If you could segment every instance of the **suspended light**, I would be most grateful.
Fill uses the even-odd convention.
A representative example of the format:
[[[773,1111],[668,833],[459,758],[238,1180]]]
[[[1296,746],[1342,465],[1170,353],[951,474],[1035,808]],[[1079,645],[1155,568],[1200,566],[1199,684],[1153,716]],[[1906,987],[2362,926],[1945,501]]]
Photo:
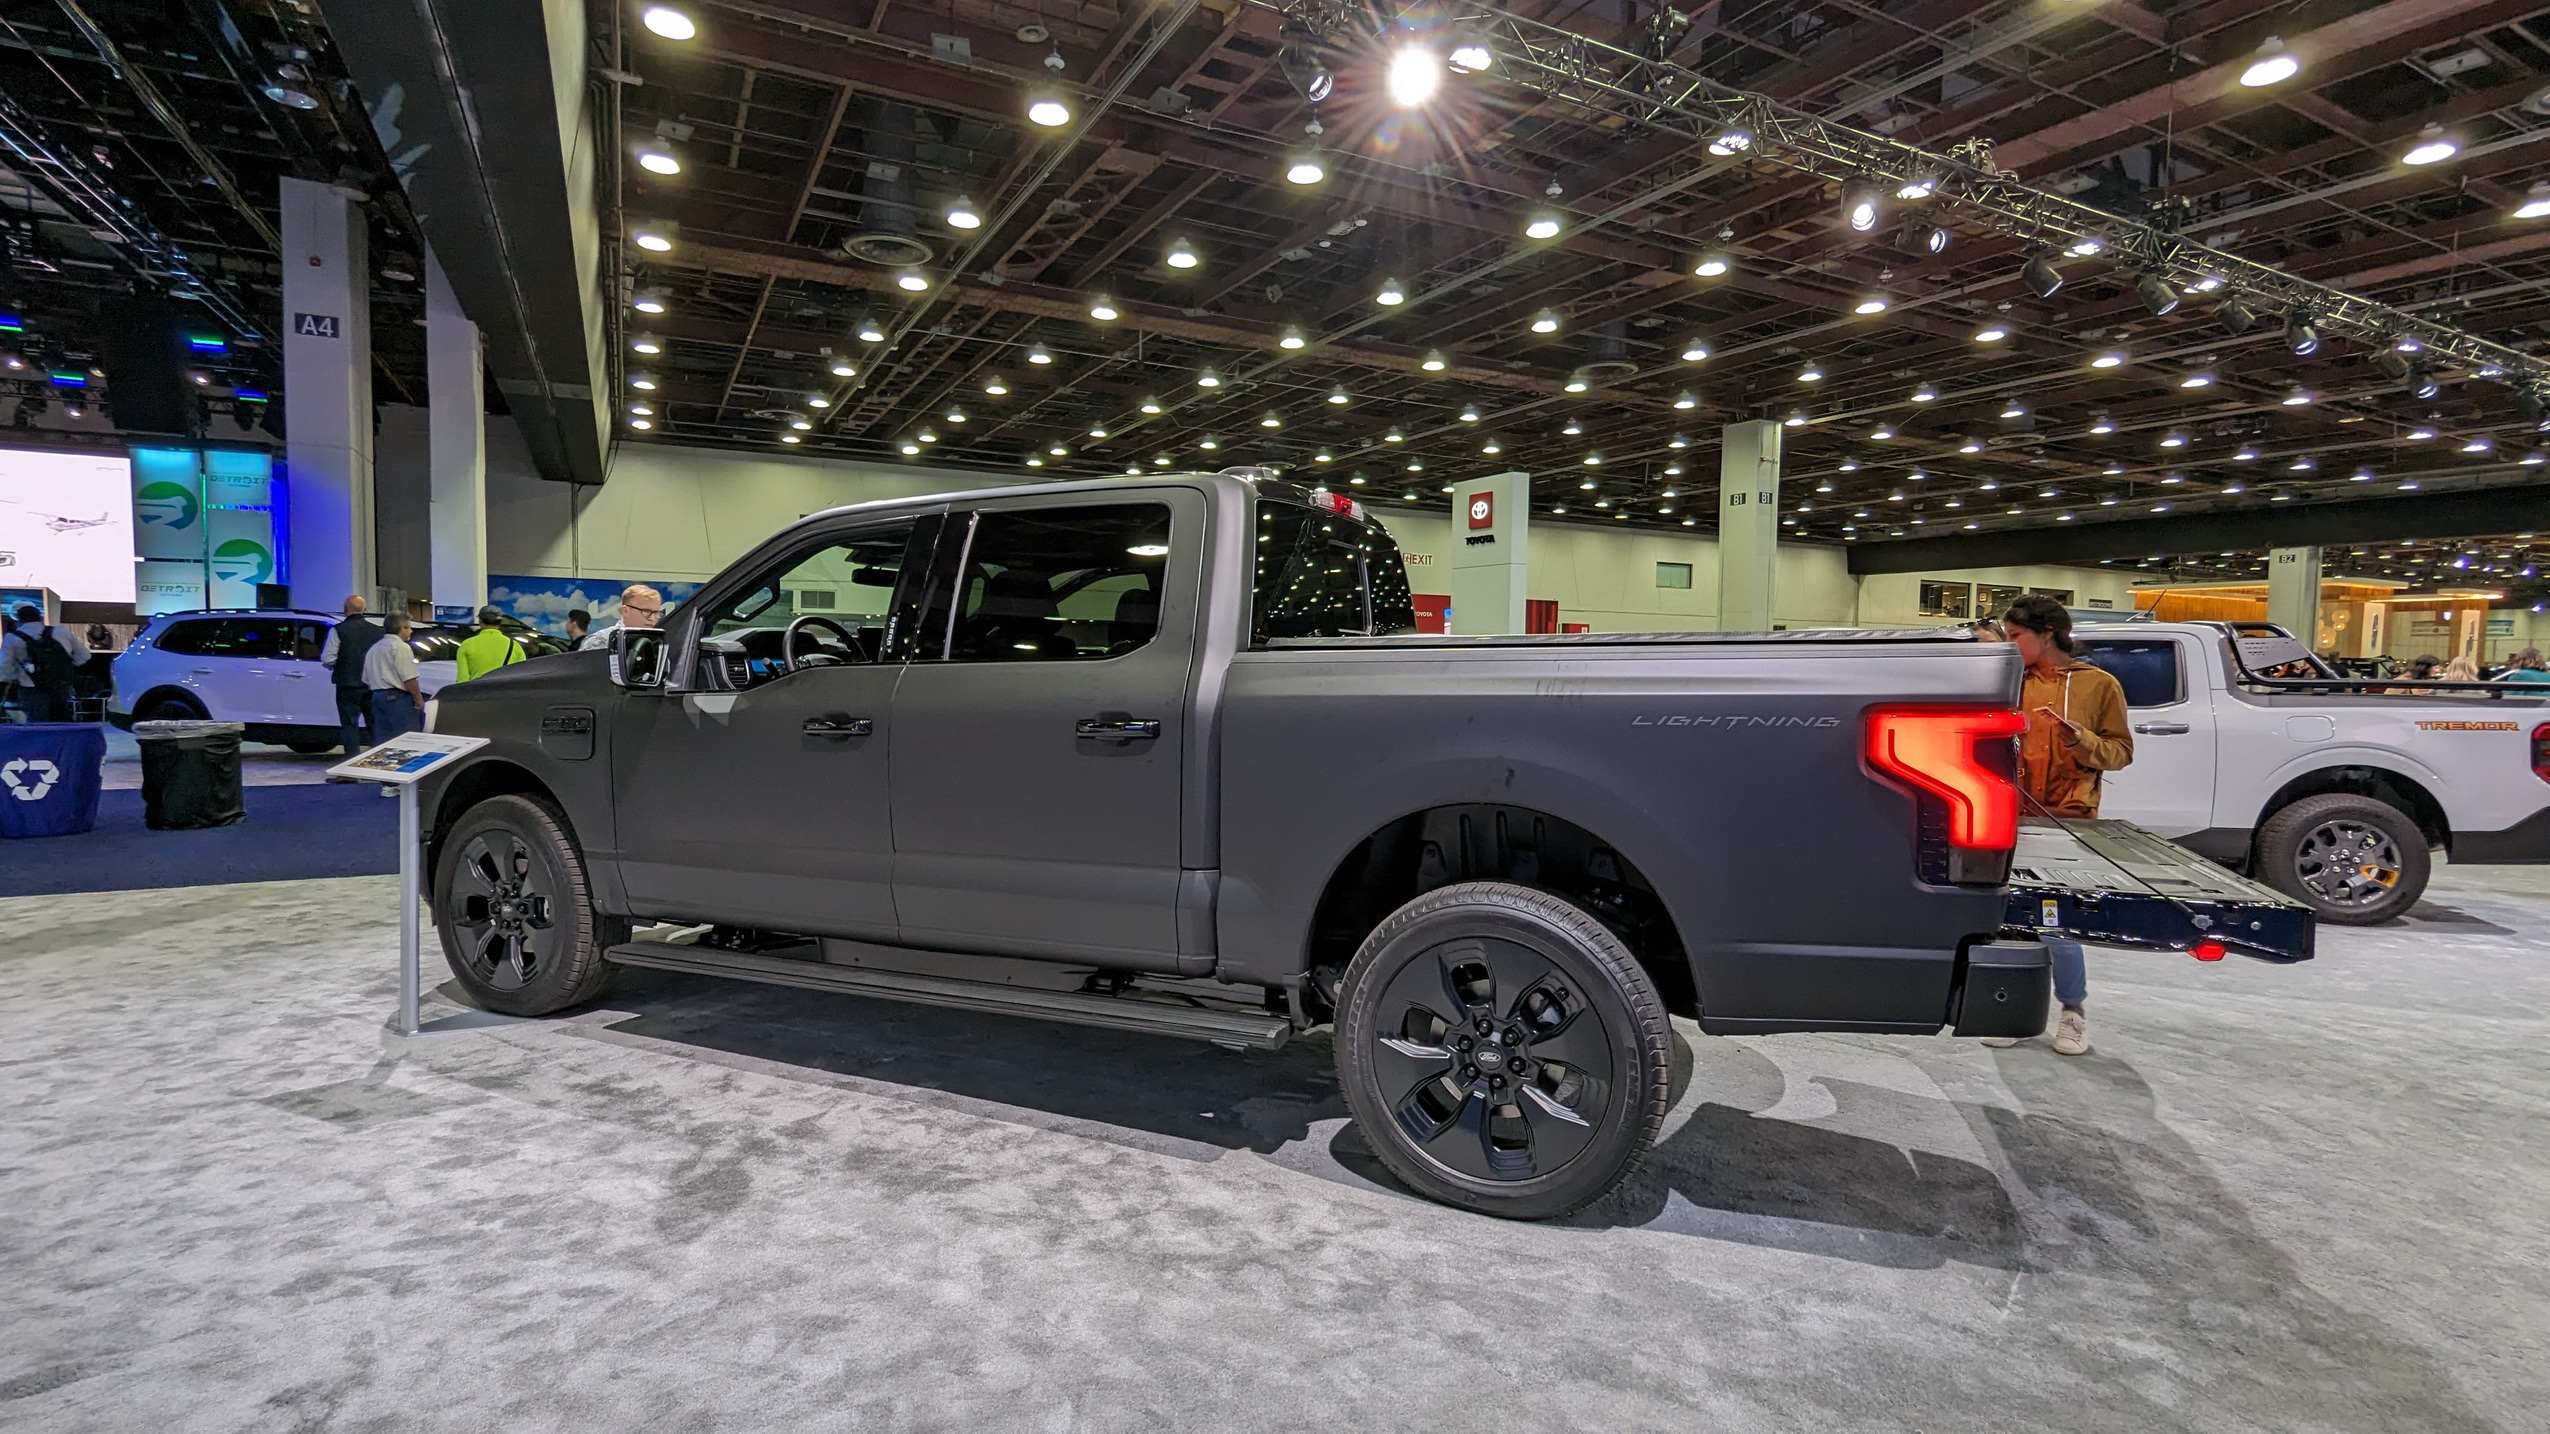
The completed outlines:
[[[1261,428],[1276,429],[1283,427],[1283,420],[1281,414],[1274,410],[1270,410],[1259,420]]]
[[[1333,453],[1324,448],[1314,455],[1314,462],[1321,463],[1328,463],[1333,461]]]
[[[2421,129],[2416,141],[2403,155],[2403,161],[2412,166],[2427,166],[2447,160],[2459,153],[2460,147],[2457,140],[2447,134],[2439,123],[2429,123]]]
[[[1939,187],[1939,179],[1936,174],[1925,171],[1920,171],[1907,178],[1895,191],[1895,198],[1906,201],[1919,201],[1929,199]]]
[[[2465,442],[2461,450],[2466,454],[2484,454],[2492,451],[2493,445],[2490,440],[2484,437],[2477,437]]]
[[[1586,392],[1590,385],[1583,370],[1577,370],[1570,375],[1563,385],[1564,391],[1572,394]]]
[[[662,352],[661,340],[652,335],[638,335],[632,341],[631,347],[634,352],[645,355],[656,355]]]
[[[2440,384],[2433,375],[2421,370],[2417,374],[2411,390],[2414,395],[2421,399],[2432,399],[2440,393]]]
[[[2014,420],[2026,417],[2028,410],[2023,403],[2015,399],[2005,400],[2005,405],[1998,415],[2005,420]]]
[[[789,422],[789,428],[799,432],[811,431],[813,424],[804,418],[792,418]]]
[[[1785,426],[1794,428],[1806,426],[1809,422],[1809,417],[1803,409],[1793,409],[1791,414],[1783,421]]]
[[[1485,39],[1473,35],[1456,39],[1447,55],[1449,66],[1456,73],[1472,74],[1487,71],[1493,65],[1493,51]]]
[[[1027,353],[1026,358],[1029,363],[1036,365],[1050,365],[1053,361],[1052,355],[1040,343],[1031,346]]]
[[[2372,361],[2377,369],[2386,377],[2396,381],[2405,381],[2410,375],[2410,364],[2395,351],[2386,349],[2375,354]]]
[[[1420,368],[1427,372],[1443,372],[1448,366],[1448,361],[1440,350],[1428,350],[1421,361]]]
[[[1705,339],[1699,336],[1695,336],[1686,341],[1680,356],[1685,362],[1697,362],[1704,361],[1710,357],[1711,351]]]
[[[1393,101],[1402,108],[1412,108],[1423,104],[1434,96],[1440,86],[1444,65],[1442,58],[1431,48],[1421,44],[1402,46],[1390,59],[1387,75],[1387,86]]]
[[[907,292],[917,293],[926,291],[929,287],[929,282],[925,276],[915,270],[905,270],[897,273],[895,280],[897,287]]]
[[[2100,354],[2092,359],[2090,366],[2096,369],[2111,369],[2119,367],[2126,361],[2123,353],[2111,350]]]
[[[648,147],[638,150],[637,157],[640,167],[652,173],[667,176],[677,175],[683,170],[677,156],[662,148]]]
[[[2233,460],[2237,462],[2251,462],[2258,461],[2261,456],[2260,451],[2253,446],[2245,445],[2233,454]]]
[[[2220,275],[2206,274],[2186,285],[2186,292],[2193,294],[2205,294],[2217,291],[2223,287],[2226,281]]]
[[[1692,272],[1698,277],[1718,277],[1728,273],[1731,266],[1730,261],[1726,255],[1714,251],[1703,255],[1695,263]]]
[[[1805,383],[1821,382],[1825,375],[1819,362],[1810,359],[1801,368],[1796,377],[1798,382]]]
[[[1723,130],[1707,144],[1708,153],[1722,158],[1744,153],[1752,148],[1754,141],[1749,131],[1739,128],[1728,128]]]
[[[2529,189],[2525,198],[2513,211],[2514,218],[2533,219],[2550,216],[2550,179],[2536,182]]]
[[[653,407],[643,403],[631,404],[628,410],[630,414],[641,417],[652,417],[656,413]]]
[[[1892,426],[1881,424],[1871,430],[1869,436],[1872,440],[1881,441],[1889,440],[1896,436]]]
[[[660,295],[652,291],[641,291],[632,299],[632,307],[639,312],[651,315],[658,315],[667,311],[667,306]]]
[[[1602,456],[1598,453],[1588,453],[1581,461],[1584,466],[1600,466],[1603,460]]]
[[[632,418],[629,423],[630,427],[637,430],[650,430],[653,426],[651,420],[644,418]]]
[[[1694,392],[1686,390],[1679,394],[1673,403],[1673,407],[1678,410],[1690,410],[1697,407],[1699,400]]]
[[[1579,421],[1572,419],[1560,430],[1564,436],[1577,436],[1582,434],[1584,430]]]
[[[1115,321],[1120,315],[1119,310],[1110,298],[1103,296],[1091,299],[1088,310],[1089,316],[1094,320],[1101,322]]]
[[[1480,451],[1483,455],[1493,456],[1502,452],[1501,444],[1497,438],[1490,436],[1483,444]]]
[[[1529,326],[1531,333],[1546,334],[1557,331],[1560,326],[1560,317],[1554,309],[1544,307],[1532,319]]]
[[[1316,147],[1306,146],[1291,153],[1287,158],[1284,173],[1287,182],[1297,186],[1308,186],[1323,182],[1327,175],[1324,161]]]
[[[1921,248],[1934,255],[1945,253],[1953,241],[1953,232],[1945,226],[1933,224],[1917,232],[1917,238]]]
[[[1222,381],[1220,377],[1211,367],[1201,370],[1196,380],[1197,386],[1208,389],[1218,387]]]
[[[1563,219],[1557,211],[1545,208],[1532,212],[1523,229],[1526,237],[1535,240],[1547,240],[1557,237],[1563,228]]]
[[[1163,412],[1163,408],[1157,398],[1146,396],[1139,405],[1139,411],[1146,415],[1157,415]]]
[[[1691,444],[1689,438],[1683,434],[1676,432],[1669,441],[1667,446],[1672,449],[1677,450],[1688,448]]]
[[[952,228],[963,230],[978,229],[982,223],[982,217],[969,197],[960,195],[950,205],[945,214],[945,222]]]
[[[1350,402],[1351,398],[1347,390],[1340,385],[1334,388],[1327,398],[1327,402],[1333,405],[1344,405]]]
[[[898,444],[899,451],[906,456],[918,455],[922,451],[917,443],[907,439]],[[1032,458],[1028,460],[1031,466],[1041,466],[1038,461]]]
[[[1397,277],[1386,277],[1381,282],[1375,294],[1375,302],[1386,307],[1395,307],[1405,302],[1406,294],[1404,286]]]
[[[1988,322],[1975,332],[1973,340],[1979,343],[1995,343],[2008,338],[2009,331],[2006,325],[1996,322]]]
[[[1858,301],[1854,306],[1853,313],[1864,316],[1870,316],[1885,312],[1889,306],[1889,302],[1885,297],[1878,295],[1869,295]]]
[[[1067,446],[1057,440],[1048,446],[1047,453],[1057,458],[1068,456],[1070,451]],[[929,436],[925,433],[923,436],[926,442]]]
[[[632,239],[640,248],[653,253],[668,253],[673,247],[673,240],[662,229],[648,228],[635,231]]]
[[[2091,257],[2104,252],[2106,245],[2105,240],[2097,235],[2083,235],[2067,247],[2065,252],[2076,257]]]
[[[830,362],[829,370],[835,377],[855,377],[857,372],[856,367],[846,359],[836,358]]]
[[[2167,449],[2176,449],[2184,447],[2189,441],[2188,437],[2183,431],[2171,431],[2160,440],[2160,447]]]
[[[1060,89],[1052,86],[1040,86],[1028,91],[1026,114],[1029,120],[1036,125],[1045,128],[1059,128],[1071,122],[1073,112],[1068,99]]]
[[[944,420],[953,425],[962,425],[968,421],[968,415],[960,408],[952,407],[944,414]],[[1099,433],[1095,436],[1103,437],[1104,433]]]
[[[1004,396],[1010,392],[1009,388],[1001,377],[995,374],[988,377],[984,385],[984,392],[988,395],[997,397]]]
[[[2290,351],[2298,356],[2307,356],[2316,353],[2321,345],[2321,337],[2306,315],[2298,311],[2288,316],[2285,329],[2285,340]]]
[[[1306,337],[1298,327],[1288,326],[1281,332],[1279,339],[1279,347],[1288,350],[1298,350],[1306,347]]]
[[[2062,275],[2042,253],[2032,256],[2023,265],[2020,272],[2023,281],[2029,289],[2041,298],[2050,298],[2061,289],[2064,281]]]
[[[695,38],[697,31],[696,21],[680,8],[660,4],[647,7],[642,13],[641,20],[645,28],[657,36],[673,41],[687,41]]]
[[[1970,455],[1982,452],[1984,446],[1978,439],[1970,438],[1960,445],[1958,452]]]
[[[2200,389],[2211,386],[2214,380],[2210,372],[2196,372],[2180,380],[2179,387],[2189,390]]]
[[[1087,431],[1087,436],[1094,440],[1104,440],[1110,435],[1103,422],[1093,424]],[[955,422],[962,420],[952,415]]]
[[[1847,182],[1843,191],[1843,217],[1850,230],[1864,233],[1873,229],[1882,217],[1884,194],[1883,188],[1872,179],[1864,177]]]
[[[1171,242],[1165,254],[1165,262],[1170,267],[1183,270],[1196,268],[1200,262],[1200,257],[1191,242],[1182,236]]]
[[[875,343],[883,342],[887,337],[885,331],[871,318],[862,316],[856,327],[856,336],[864,342]]]
[[[1162,453],[1154,456],[1152,460],[1153,466],[1165,467],[1172,466],[1174,461],[1171,455]]]
[[[641,375],[631,377],[629,381],[632,388],[642,391],[653,391],[659,386],[652,377]]]
[[[2240,76],[2240,82],[2244,87],[2261,88],[2277,84],[2298,74],[2301,68],[2300,59],[2284,46],[2280,38],[2270,36],[2264,40]]]
[[[1939,397],[1935,388],[1925,383],[1917,386],[1910,396],[1910,401],[1917,403],[1925,403],[1934,401]]]
[[[1461,412],[1457,415],[1457,421],[1465,423],[1475,423],[1481,421],[1481,414],[1474,405],[1465,405]]]

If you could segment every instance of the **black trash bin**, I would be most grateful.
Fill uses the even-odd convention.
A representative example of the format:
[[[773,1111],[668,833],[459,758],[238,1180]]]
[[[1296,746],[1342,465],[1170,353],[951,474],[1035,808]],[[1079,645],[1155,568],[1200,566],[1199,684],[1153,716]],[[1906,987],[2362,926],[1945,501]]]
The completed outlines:
[[[244,818],[240,748],[245,724],[229,722],[181,720],[137,722],[132,729],[140,744],[146,826],[153,830],[201,829],[235,824]]]

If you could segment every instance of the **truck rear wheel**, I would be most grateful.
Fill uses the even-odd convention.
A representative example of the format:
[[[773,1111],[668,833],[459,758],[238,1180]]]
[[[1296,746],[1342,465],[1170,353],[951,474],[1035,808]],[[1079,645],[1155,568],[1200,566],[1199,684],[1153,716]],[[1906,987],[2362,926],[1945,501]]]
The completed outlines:
[[[2378,799],[2341,793],[2303,797],[2275,813],[2259,830],[2254,870],[2260,880],[2312,907],[2320,921],[2348,925],[2376,925],[2403,913],[2419,899],[2430,877],[2431,861],[2425,837],[2411,816]]]
[[[446,840],[435,872],[433,913],[449,966],[474,1003],[486,1009],[515,1016],[542,1016],[587,1002],[599,994],[611,971],[602,951],[627,937],[626,921],[601,915],[592,905],[582,857],[561,814],[547,804],[521,796],[494,797],[467,810]]]
[[[1469,881],[1428,892],[1394,912],[1365,939],[1342,980],[1336,1046],[1340,1085],[1377,1158],[1404,1183],[1435,1200],[1503,1218],[1534,1219],[1562,1216],[1603,1196],[1630,1174],[1653,1142],[1669,1103],[1673,1041],[1662,998],[1628,948],[1603,924],[1557,895],[1508,883]]]

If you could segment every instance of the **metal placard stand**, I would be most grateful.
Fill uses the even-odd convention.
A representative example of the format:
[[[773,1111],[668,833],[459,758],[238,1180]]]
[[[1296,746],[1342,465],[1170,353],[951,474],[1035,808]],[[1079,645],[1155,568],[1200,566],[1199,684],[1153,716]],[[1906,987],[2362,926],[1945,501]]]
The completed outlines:
[[[421,904],[424,881],[418,785],[423,778],[488,744],[488,738],[419,732],[390,739],[329,770],[327,775],[398,787],[400,864],[400,995],[396,1029],[401,1036],[418,1035],[421,976]]]

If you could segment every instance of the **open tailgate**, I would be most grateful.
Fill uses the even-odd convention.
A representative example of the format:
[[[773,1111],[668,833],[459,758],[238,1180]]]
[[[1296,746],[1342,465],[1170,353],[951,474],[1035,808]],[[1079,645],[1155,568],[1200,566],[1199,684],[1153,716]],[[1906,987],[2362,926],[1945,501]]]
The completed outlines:
[[[2129,823],[2112,819],[2022,820],[2011,872],[2006,927],[2097,944],[2196,953],[2210,940],[2231,952],[2281,964],[2306,960],[2313,956],[2314,922],[2310,907]]]

